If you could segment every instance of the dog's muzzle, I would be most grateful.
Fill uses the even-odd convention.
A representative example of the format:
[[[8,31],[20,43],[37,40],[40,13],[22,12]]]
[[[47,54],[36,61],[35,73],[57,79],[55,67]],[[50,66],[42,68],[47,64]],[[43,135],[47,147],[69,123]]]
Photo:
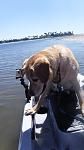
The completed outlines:
[[[29,90],[29,95],[31,96],[35,96],[35,94],[31,88]],[[44,83],[42,91],[40,94],[41,95],[44,91],[46,87],[46,84]]]
[[[46,83],[45,82],[41,93],[42,94],[43,93],[46,87]]]
[[[31,96],[35,96],[34,92],[30,89],[29,92],[30,97]]]

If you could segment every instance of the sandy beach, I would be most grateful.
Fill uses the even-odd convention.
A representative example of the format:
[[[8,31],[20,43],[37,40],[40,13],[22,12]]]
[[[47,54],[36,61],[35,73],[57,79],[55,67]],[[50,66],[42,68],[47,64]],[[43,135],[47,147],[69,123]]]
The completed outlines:
[[[84,41],[84,34],[74,34],[76,35],[66,36],[62,38],[66,40],[81,41]]]

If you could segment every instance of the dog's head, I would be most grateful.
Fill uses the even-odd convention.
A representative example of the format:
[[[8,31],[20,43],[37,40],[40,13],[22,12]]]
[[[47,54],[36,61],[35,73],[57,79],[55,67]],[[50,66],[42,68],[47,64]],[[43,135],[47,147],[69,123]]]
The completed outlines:
[[[24,64],[23,66],[24,74],[26,74],[27,79],[30,81],[30,91],[31,95],[40,96],[42,94],[44,87],[44,86],[47,82],[49,78],[49,63],[47,59],[43,58],[38,58],[40,57],[35,58],[31,57],[29,60],[27,59]]]

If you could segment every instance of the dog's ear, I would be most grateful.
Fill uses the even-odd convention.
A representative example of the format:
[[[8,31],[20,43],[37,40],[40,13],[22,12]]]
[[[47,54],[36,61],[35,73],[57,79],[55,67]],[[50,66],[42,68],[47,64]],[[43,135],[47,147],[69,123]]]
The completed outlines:
[[[49,77],[49,63],[46,61],[39,61],[35,66],[34,70],[35,68],[35,73],[39,78],[41,81],[42,82],[44,83],[47,82],[47,81]]]
[[[31,67],[29,73],[31,78],[32,76],[33,78],[34,73],[34,69],[35,68]]]
[[[27,65],[27,63],[29,59],[25,59],[22,65],[22,69],[25,69]]]
[[[26,72],[26,70],[28,59],[25,59],[22,65],[21,70],[22,76],[24,76]]]

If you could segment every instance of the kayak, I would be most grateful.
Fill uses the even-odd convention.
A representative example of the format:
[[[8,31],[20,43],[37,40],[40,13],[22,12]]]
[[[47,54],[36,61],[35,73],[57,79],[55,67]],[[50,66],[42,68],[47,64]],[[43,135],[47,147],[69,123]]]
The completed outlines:
[[[26,110],[32,107],[33,103],[35,103],[35,98],[32,96],[30,101],[25,104],[24,109],[22,124],[18,147],[18,150],[84,150],[84,119],[81,113],[80,108],[78,101],[78,99],[75,93],[76,92],[68,91],[64,91],[60,93],[57,91],[53,92],[51,92],[51,93],[46,99],[46,101],[43,107],[41,107],[39,111],[34,115],[25,115],[25,110]],[[78,79],[80,83],[80,87],[84,90],[84,76],[80,74],[78,74]],[[60,106],[59,103],[59,98],[60,100]]]

